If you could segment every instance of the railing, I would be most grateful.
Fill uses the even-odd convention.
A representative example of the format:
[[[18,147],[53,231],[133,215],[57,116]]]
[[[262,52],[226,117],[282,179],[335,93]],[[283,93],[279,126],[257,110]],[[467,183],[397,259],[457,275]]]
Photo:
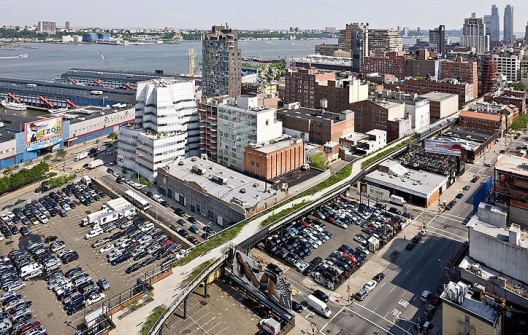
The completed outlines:
[[[202,282],[207,279],[211,272],[219,266],[226,260],[225,254],[212,263],[190,282],[186,286],[177,296],[173,302],[169,306],[161,316],[156,320],[154,324],[150,329],[147,334],[152,335],[159,334],[160,330],[164,323],[175,311],[187,296],[191,292]]]

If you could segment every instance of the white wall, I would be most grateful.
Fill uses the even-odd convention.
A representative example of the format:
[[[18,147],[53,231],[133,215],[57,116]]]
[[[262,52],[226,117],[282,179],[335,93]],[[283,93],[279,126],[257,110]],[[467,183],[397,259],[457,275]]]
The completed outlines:
[[[454,95],[449,98],[445,99],[440,102],[440,118],[444,118],[449,116],[457,112],[458,112],[458,95]]]
[[[528,257],[528,249],[520,247],[498,239],[494,236],[492,236],[476,231],[471,227],[469,227],[469,256],[485,265],[516,279],[524,282],[528,282]]]

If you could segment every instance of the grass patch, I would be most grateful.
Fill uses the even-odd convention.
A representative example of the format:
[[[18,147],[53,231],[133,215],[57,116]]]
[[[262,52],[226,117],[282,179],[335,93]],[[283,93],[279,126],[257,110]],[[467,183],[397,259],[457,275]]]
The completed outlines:
[[[160,306],[156,307],[153,311],[147,318],[141,329],[141,334],[144,335],[148,334],[148,332],[152,327],[155,323],[158,318],[165,312],[167,308],[164,304]]]
[[[285,209],[278,213],[270,216],[263,221],[261,222],[260,227],[263,228],[292,213],[299,209],[301,207],[305,205],[305,204],[306,203],[302,202],[295,205],[290,208]]]
[[[49,178],[49,185],[50,189],[58,187],[68,183],[76,178],[76,175],[74,174],[70,174],[72,175],[63,175],[51,178],[50,180]]]
[[[187,264],[191,261],[197,257],[201,256],[210,251],[234,239],[239,234],[242,229],[250,220],[244,221],[233,227],[215,236],[210,239],[205,243],[198,246],[191,250],[187,256],[172,263],[172,267],[181,266]]]
[[[528,126],[528,114],[524,114],[517,117],[512,123],[510,128],[515,131],[519,131],[524,129],[524,128]]]
[[[214,260],[207,260],[207,261],[201,264],[194,269],[182,282],[187,284],[190,283],[208,267],[213,261]]]

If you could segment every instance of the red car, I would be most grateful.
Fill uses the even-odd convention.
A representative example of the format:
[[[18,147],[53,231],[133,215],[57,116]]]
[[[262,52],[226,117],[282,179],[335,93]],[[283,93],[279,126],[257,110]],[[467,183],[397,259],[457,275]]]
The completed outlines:
[[[22,335],[23,334],[24,334],[30,330],[36,328],[41,327],[42,325],[40,321],[35,321],[35,322],[28,324],[27,324],[23,326],[18,330],[18,334]]]
[[[194,236],[191,235],[187,237],[187,240],[196,245],[200,243],[198,239]]]
[[[174,243],[172,240],[169,239],[162,243],[161,246],[163,248],[164,248],[169,246]]]

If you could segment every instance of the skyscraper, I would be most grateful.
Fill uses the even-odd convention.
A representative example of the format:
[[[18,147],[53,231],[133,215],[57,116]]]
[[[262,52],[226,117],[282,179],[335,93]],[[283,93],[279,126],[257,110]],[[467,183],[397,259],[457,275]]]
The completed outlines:
[[[430,47],[434,49],[439,55],[440,58],[444,58],[446,57],[445,52],[445,27],[444,25],[440,25],[439,27],[429,31],[429,43]]]
[[[347,24],[345,30],[341,31],[338,41],[338,43],[343,49],[351,52],[352,62],[352,72],[361,72],[362,67],[363,59],[369,55],[369,47],[368,28],[368,24],[358,23],[353,23],[351,24]]]
[[[525,29],[525,45],[528,45],[528,22]]]
[[[202,81],[203,89],[202,93],[203,97],[212,97],[226,95],[233,97],[237,97],[241,92],[241,51],[238,47],[238,31],[225,26],[213,26],[211,32],[206,32],[202,37]]]
[[[505,44],[511,44],[514,42],[513,39],[513,28],[514,24],[513,23],[514,17],[513,6],[509,5],[508,4],[505,8],[504,15],[504,39],[503,39]]]
[[[496,43],[500,42],[500,18],[498,9],[496,5],[492,5],[491,16],[491,25],[489,26],[490,40],[492,43]]]
[[[489,51],[489,35],[486,34],[486,26],[484,22],[483,18],[477,18],[476,13],[472,13],[470,18],[465,18],[462,35],[460,40],[462,45],[466,47],[474,48],[477,54],[483,54]]]

